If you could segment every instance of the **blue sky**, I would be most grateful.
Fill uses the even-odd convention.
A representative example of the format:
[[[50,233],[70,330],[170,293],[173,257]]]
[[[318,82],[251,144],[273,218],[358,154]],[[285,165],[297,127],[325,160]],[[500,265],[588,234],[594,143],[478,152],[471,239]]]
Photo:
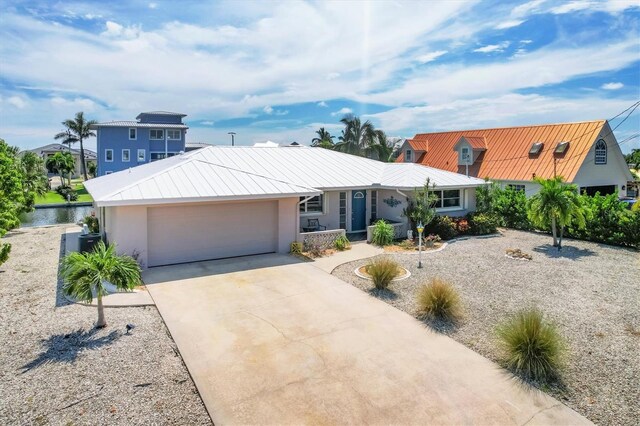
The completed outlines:
[[[640,99],[640,9],[638,1],[557,1],[329,2],[153,1],[105,2],[101,1],[49,2],[4,0],[0,6],[0,137],[25,149],[50,143],[62,120],[81,110],[98,121],[132,119],[143,110],[167,110],[188,113],[188,141],[229,144],[228,131],[236,132],[236,143],[247,144],[266,140],[308,143],[321,125],[337,135],[340,131],[339,119],[349,111],[370,120],[390,136],[409,137],[421,132],[611,118]],[[640,108],[614,132],[619,142],[640,133]],[[624,152],[640,147],[639,137],[621,144]]]

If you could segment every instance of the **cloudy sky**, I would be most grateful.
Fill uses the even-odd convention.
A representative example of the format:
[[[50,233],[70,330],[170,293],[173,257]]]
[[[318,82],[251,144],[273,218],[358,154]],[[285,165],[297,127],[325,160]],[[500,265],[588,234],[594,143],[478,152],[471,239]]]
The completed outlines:
[[[52,142],[52,135],[61,129],[60,122],[80,110],[98,121],[132,119],[143,110],[168,110],[188,114],[189,142],[229,143],[228,131],[236,131],[239,145],[266,140],[308,143],[320,125],[339,135],[339,118],[351,112],[371,120],[391,136],[410,137],[419,132],[612,118],[640,99],[640,9],[638,0],[587,1],[523,0],[510,3],[502,1],[343,2],[137,1],[106,2],[22,1],[3,0],[0,4],[0,137],[25,149]],[[615,131],[619,142],[640,133],[640,108]],[[621,144],[623,151],[640,147],[640,137]],[[611,122],[617,125],[625,115]]]

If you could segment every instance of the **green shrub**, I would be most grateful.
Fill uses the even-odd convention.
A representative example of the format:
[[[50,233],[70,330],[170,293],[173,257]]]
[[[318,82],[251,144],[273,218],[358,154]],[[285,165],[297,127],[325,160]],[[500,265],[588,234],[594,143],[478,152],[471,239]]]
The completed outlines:
[[[425,226],[424,234],[426,235],[433,234],[438,235],[444,240],[448,240],[456,237],[458,234],[456,222],[448,216],[436,216],[431,223]]]
[[[472,234],[477,235],[483,235],[495,233],[497,230],[498,223],[498,219],[494,215],[486,213],[481,213],[477,214],[471,215],[469,220],[471,229],[470,230]]]
[[[401,269],[397,262],[387,258],[378,258],[369,263],[366,267],[366,271],[370,276],[376,289],[387,289],[393,279],[399,275]]]
[[[301,242],[297,242],[295,241],[290,244],[290,253],[295,254],[301,254],[303,250],[303,245]]]
[[[493,198],[493,211],[500,220],[502,225],[511,228],[525,230],[531,230],[533,227],[528,217],[527,206],[527,198],[524,192],[515,190],[510,187],[505,189],[496,189]]]
[[[414,241],[410,239],[406,239],[397,244],[402,248],[406,250],[410,250],[415,249],[415,245]]]
[[[96,216],[92,215],[88,215],[83,219],[83,223],[87,225],[89,232],[94,233],[99,233],[100,231],[98,218]]]
[[[640,199],[633,204],[633,205],[631,209],[634,212],[640,212]]]
[[[56,192],[60,195],[61,195],[65,202],[66,201],[77,201],[78,197],[77,193],[74,189],[70,187],[65,185],[62,185],[56,188]]]
[[[350,243],[347,237],[343,235],[341,236],[340,236],[335,240],[334,245],[335,249],[339,251],[343,251],[349,248],[350,247]]]
[[[556,328],[544,320],[542,312],[536,309],[529,309],[520,312],[497,328],[497,333],[506,354],[506,366],[526,378],[541,382],[547,382],[558,377],[564,348],[564,343]]]
[[[462,314],[461,302],[458,293],[452,285],[446,281],[434,277],[428,285],[424,285],[419,289],[417,297],[417,303],[420,315],[424,317],[449,321],[454,322],[460,319]]]
[[[384,246],[392,244],[395,234],[393,226],[387,223],[383,220],[378,220],[375,224],[373,229],[372,236],[372,242],[379,246]]]

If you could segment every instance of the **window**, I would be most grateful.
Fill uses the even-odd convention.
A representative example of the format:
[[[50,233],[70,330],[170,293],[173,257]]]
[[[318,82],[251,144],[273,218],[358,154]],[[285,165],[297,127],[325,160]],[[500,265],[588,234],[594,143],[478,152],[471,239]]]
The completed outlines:
[[[407,162],[411,162],[413,161],[412,154],[412,150],[408,149],[405,152],[405,161]]]
[[[113,149],[106,149],[105,152],[105,161],[108,162],[112,162],[113,160]]]
[[[601,139],[597,141],[595,148],[595,164],[602,165],[607,163],[607,147],[605,141]]]
[[[526,189],[525,185],[521,184],[508,184],[506,187],[515,191],[522,192],[524,193]]]
[[[123,149],[122,152],[122,162],[129,162],[130,160],[130,150],[128,149]]]
[[[339,195],[339,228],[341,229],[345,229],[346,231],[346,215],[347,205],[346,192],[340,192]]]
[[[144,149],[138,149],[137,152],[137,156],[138,162],[144,162],[145,160],[146,153]]]
[[[532,144],[532,145],[529,152],[530,155],[538,155],[541,151],[544,145],[544,143],[542,142],[536,142]]]
[[[171,129],[167,130],[167,139],[170,140],[181,140],[181,131],[179,130],[174,130]]]
[[[461,153],[462,163],[466,164],[470,163],[469,147],[464,147],[462,148],[461,149]]]
[[[129,128],[129,140],[136,140],[137,138],[137,129],[135,128]]]
[[[372,190],[371,193],[371,219],[372,221],[377,219],[377,194],[378,196],[377,190]]]
[[[319,195],[311,198],[305,202],[300,204],[300,212],[304,214],[319,213],[323,213],[323,195]],[[307,197],[301,197],[300,200],[303,200]]]
[[[155,161],[170,157],[177,155],[177,153],[173,152],[168,152],[165,156],[165,152],[151,152],[150,155],[150,161]]]
[[[151,129],[150,132],[150,139],[153,140],[164,140],[164,130],[160,129]]]
[[[554,151],[555,154],[565,154],[569,146],[569,142],[567,141],[563,142],[559,142],[556,147]]]
[[[460,190],[446,190],[442,191],[432,191],[437,197],[435,204],[435,208],[450,208],[461,207],[461,203]]]

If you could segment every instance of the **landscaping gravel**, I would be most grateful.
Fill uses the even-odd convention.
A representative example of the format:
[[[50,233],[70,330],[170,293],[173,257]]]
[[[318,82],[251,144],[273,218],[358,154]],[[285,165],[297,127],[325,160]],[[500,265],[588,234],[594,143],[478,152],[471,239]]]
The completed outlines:
[[[354,269],[366,261],[351,262],[334,269],[334,275],[412,315],[417,315],[415,302],[417,289],[433,277],[440,277],[450,281],[458,290],[464,305],[465,317],[458,326],[452,327],[426,322],[431,326],[489,358],[498,362],[501,356],[495,337],[495,327],[510,315],[523,308],[533,306],[539,307],[558,327],[568,346],[568,355],[562,375],[562,385],[545,388],[549,393],[596,423],[606,425],[636,425],[640,416],[640,294],[640,253],[627,249],[567,239],[561,252],[551,246],[551,237],[546,235],[502,229],[499,235],[452,241],[443,251],[423,255],[423,269],[417,269],[418,256],[414,254],[394,253],[382,255],[395,259],[412,273],[410,278],[392,283],[388,293],[371,292],[372,282],[355,276]],[[532,256],[532,260],[511,259],[505,255],[508,248],[519,249]]]
[[[109,308],[105,309],[108,326],[100,331],[93,328],[97,315],[97,308],[68,303],[60,294],[57,276],[58,261],[63,242],[65,226],[39,228],[23,228],[6,235],[2,240],[13,245],[9,261],[0,267],[0,403],[0,424],[90,424],[94,425],[119,424],[207,425],[212,423],[174,343],[155,307],[125,308]],[[129,335],[125,333],[127,323],[136,326]]]

